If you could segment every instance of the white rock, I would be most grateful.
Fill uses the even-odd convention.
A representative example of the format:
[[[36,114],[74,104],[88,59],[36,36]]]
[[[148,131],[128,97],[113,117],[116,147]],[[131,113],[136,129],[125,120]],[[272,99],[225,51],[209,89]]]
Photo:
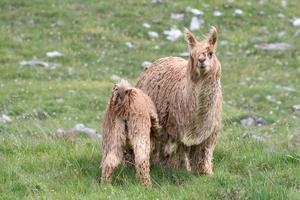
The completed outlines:
[[[114,74],[114,75],[111,76],[111,80],[116,81],[118,81],[122,79],[118,76]]]
[[[148,29],[151,28],[151,25],[147,23],[143,23],[143,27]]]
[[[293,105],[293,108],[294,112],[298,112],[296,113],[300,112],[300,104],[298,105]]]
[[[56,63],[50,63],[39,60],[38,60],[35,58],[33,58],[33,59],[29,61],[24,61],[26,60],[21,61],[20,64],[22,66],[38,66],[43,67],[49,69],[54,69],[58,67],[60,65]]]
[[[262,44],[257,44],[256,43],[255,48],[266,50],[285,50],[293,48],[294,47],[290,44],[286,43],[260,43]]]
[[[243,15],[243,11],[240,9],[235,9],[234,12],[235,17],[236,16],[240,16]]]
[[[292,20],[291,21],[292,25],[298,27],[300,26],[300,18],[296,18]]]
[[[189,27],[191,31],[194,31],[200,29],[200,28],[204,21],[203,20],[198,18],[199,17],[192,17],[191,24],[190,22],[190,27]]]
[[[221,40],[220,43],[221,46],[224,46],[228,44],[228,41],[224,40]]]
[[[63,104],[64,103],[64,99],[63,98],[60,98],[56,99],[56,102],[59,104]]]
[[[48,58],[62,57],[64,55],[60,52],[56,51],[50,51],[52,52],[47,52],[46,54]]]
[[[7,115],[6,114],[2,114],[2,116],[0,118],[0,122],[4,124],[7,123],[11,122],[12,121],[10,117]]]
[[[152,0],[152,3],[155,4],[163,3],[164,0]]]
[[[277,32],[279,33],[277,34],[279,38],[284,37],[282,36],[286,35],[286,32],[284,31],[279,31],[281,32]]]
[[[286,16],[282,13],[279,13],[277,16],[280,18],[284,18]]]
[[[159,34],[158,33],[154,31],[150,31],[149,33],[148,31],[148,36],[151,38],[158,38],[159,36]]]
[[[171,41],[173,42],[177,40],[177,39],[183,35],[183,34],[179,29],[175,28],[172,28],[169,30],[164,31],[165,36],[166,34],[166,39]]]
[[[95,137],[100,138],[101,138],[101,135],[97,134],[96,130],[85,126],[84,124],[77,124],[71,129],[69,130],[72,132],[76,131],[85,133],[89,136],[95,138]]]
[[[188,7],[187,6],[186,11],[192,13],[194,15],[198,15],[196,16],[200,15],[204,15],[204,14],[201,10],[194,8]]]
[[[184,19],[184,14],[182,13],[171,13],[171,19],[181,21]]]
[[[213,12],[213,16],[214,16],[218,17],[223,15],[223,13],[217,10]]]
[[[190,52],[181,52],[183,53],[179,53],[178,56],[184,57],[188,57],[190,54]]]
[[[286,7],[287,6],[287,2],[284,0],[281,1],[281,6],[284,7]]]
[[[134,48],[134,46],[131,42],[127,42],[125,43],[127,47],[131,49],[132,48]]]

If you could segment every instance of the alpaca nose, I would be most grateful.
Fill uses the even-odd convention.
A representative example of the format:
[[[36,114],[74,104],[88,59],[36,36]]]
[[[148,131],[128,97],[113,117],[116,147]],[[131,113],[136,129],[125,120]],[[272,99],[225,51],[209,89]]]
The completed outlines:
[[[204,63],[206,59],[204,58],[199,58],[198,60],[202,65]]]

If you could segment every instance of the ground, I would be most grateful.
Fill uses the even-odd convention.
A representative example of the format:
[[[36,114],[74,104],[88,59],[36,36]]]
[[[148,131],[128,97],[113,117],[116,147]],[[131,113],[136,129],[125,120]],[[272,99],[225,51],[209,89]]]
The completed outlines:
[[[227,1],[215,0],[204,3],[200,1],[173,1],[167,0],[154,5],[151,0],[108,1],[60,0],[42,1],[0,0],[0,113],[10,117],[11,122],[6,123],[0,122],[0,199],[31,199],[35,198],[52,199],[300,199],[300,151],[294,138],[300,134],[300,114],[292,110],[294,105],[300,104],[300,79],[299,28],[292,25],[290,20],[299,17],[300,4],[296,1]],[[207,34],[210,26],[215,25],[219,32],[218,55],[223,67],[222,80],[224,97],[223,128],[214,155],[214,175],[209,177],[186,172],[182,169],[166,169],[160,166],[152,166],[151,171],[153,187],[145,190],[140,184],[131,167],[120,166],[114,175],[113,184],[104,186],[99,184],[99,165],[101,157],[100,147],[101,143],[100,139],[90,138],[82,134],[76,140],[58,136],[55,131],[59,128],[69,128],[79,123],[96,129],[100,132],[103,111],[108,99],[111,88],[114,83],[111,79],[113,75],[125,78],[134,84],[143,68],[141,63],[187,51],[187,45],[182,37],[174,42],[166,41],[163,31],[175,27],[181,30],[189,26],[193,14],[186,11],[188,6],[202,10],[204,23],[194,34],[200,38]],[[253,46],[263,42],[284,42],[292,44],[294,48],[281,51],[264,51]],[[22,60],[30,60],[34,57],[47,62],[60,63],[59,67],[52,69],[35,66],[20,66]],[[239,119],[244,116],[258,116],[263,118],[267,124],[261,126],[242,126]],[[64,53],[63,57],[55,58],[47,58],[46,53],[54,50]],[[182,22],[170,18],[171,13],[185,13]],[[151,39],[148,35],[148,31],[156,31],[160,36],[156,39]],[[233,14],[235,9],[240,9],[244,12],[239,17]],[[224,15],[219,17],[211,14],[218,9]],[[144,28],[142,23],[150,23],[151,29]],[[128,48],[125,42],[131,42],[135,48]]]

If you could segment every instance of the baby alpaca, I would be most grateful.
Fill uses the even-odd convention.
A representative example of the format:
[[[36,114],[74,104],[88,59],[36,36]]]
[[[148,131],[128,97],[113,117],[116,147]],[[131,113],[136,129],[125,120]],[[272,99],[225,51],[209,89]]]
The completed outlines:
[[[109,102],[104,115],[103,128],[103,132],[102,151],[103,155],[102,160],[102,173],[101,182],[103,183],[111,181],[112,174],[115,168],[125,159],[124,155],[131,151],[133,152],[136,171],[143,185],[147,186],[151,185],[150,173],[150,153],[151,149],[150,142],[150,134],[152,135],[158,133],[159,129],[159,124],[156,109],[151,99],[139,89],[132,87],[126,80],[122,80],[114,86]]]

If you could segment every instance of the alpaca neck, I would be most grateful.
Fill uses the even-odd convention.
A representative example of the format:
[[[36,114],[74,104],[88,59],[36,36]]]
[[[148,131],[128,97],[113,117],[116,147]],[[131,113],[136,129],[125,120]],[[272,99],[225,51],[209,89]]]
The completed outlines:
[[[196,109],[190,111],[193,113],[190,116],[189,124],[187,124],[187,128],[182,138],[183,143],[188,146],[199,144],[210,136],[215,126],[215,116],[218,102],[221,96],[221,89],[219,76],[218,72],[216,73],[210,72],[206,74],[199,74],[197,78],[198,79],[194,79],[192,71],[188,71],[187,79],[186,96],[189,100],[194,100],[195,104],[193,107]],[[188,66],[186,70],[192,70],[192,66]],[[192,102],[187,100],[187,104]]]

